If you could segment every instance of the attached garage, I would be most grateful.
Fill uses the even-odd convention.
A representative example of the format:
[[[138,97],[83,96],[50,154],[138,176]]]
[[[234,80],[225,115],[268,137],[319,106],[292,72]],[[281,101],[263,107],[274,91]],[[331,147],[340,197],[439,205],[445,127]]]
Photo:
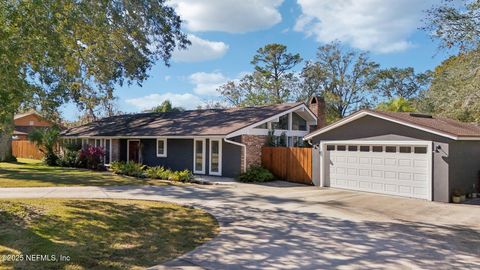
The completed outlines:
[[[378,193],[420,199],[448,202],[454,189],[472,192],[480,186],[480,127],[470,124],[462,123],[449,119],[433,117],[428,115],[404,113],[391,113],[362,110],[338,122],[309,134],[304,138],[314,145],[316,158],[313,175],[313,181],[316,185],[328,187]]]
[[[431,200],[431,171],[432,171],[430,150],[431,142],[421,142],[417,143],[407,142],[381,142],[377,141],[372,143],[355,141],[342,141],[338,142],[325,142],[325,167],[325,185],[331,187],[380,193]]]

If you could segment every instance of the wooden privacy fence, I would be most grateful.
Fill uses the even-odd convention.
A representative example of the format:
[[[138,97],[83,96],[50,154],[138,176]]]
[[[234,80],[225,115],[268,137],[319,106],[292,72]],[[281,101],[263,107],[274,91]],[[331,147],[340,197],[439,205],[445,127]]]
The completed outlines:
[[[306,184],[312,184],[312,148],[287,147],[262,147],[262,166],[269,170],[277,177],[282,180]]]
[[[17,141],[12,141],[12,151],[14,156],[18,158],[38,159],[38,160],[42,159],[44,155],[43,154],[35,145],[29,141],[25,140],[19,140]]]

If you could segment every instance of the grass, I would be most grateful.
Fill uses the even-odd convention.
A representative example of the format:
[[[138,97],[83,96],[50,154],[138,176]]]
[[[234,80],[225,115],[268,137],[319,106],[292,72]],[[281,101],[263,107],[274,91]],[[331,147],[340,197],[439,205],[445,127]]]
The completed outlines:
[[[22,199],[0,200],[0,269],[139,269],[155,265],[172,259],[191,250],[214,237],[218,232],[218,224],[212,216],[202,210],[185,207],[173,204],[149,201],[114,200]],[[1,261],[4,255],[25,255],[31,254],[56,255],[57,260],[60,255],[69,256],[71,261],[41,262],[23,262]]]
[[[126,185],[168,185],[164,182],[148,179],[140,179],[112,174],[109,172],[99,172],[83,169],[56,167],[51,167],[44,165],[39,160],[18,159],[18,162],[12,163],[0,162],[0,187],[35,187],[58,186],[103,186]]]

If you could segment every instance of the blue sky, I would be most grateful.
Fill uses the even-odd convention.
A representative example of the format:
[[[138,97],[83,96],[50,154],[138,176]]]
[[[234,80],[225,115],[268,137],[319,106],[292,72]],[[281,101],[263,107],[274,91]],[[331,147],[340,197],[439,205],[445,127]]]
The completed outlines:
[[[372,59],[380,63],[382,67],[414,67],[418,72],[433,68],[448,56],[443,52],[438,53],[436,44],[429,39],[426,34],[418,29],[422,24],[423,11],[440,0],[298,0],[258,0],[170,0],[169,4],[174,6],[184,21],[184,30],[188,33],[193,44],[188,50],[174,53],[170,68],[159,63],[149,72],[150,78],[144,82],[142,87],[136,85],[119,87],[115,93],[118,98],[119,110],[127,112],[137,112],[150,108],[166,99],[170,99],[174,105],[192,109],[207,101],[219,99],[215,89],[226,81],[239,78],[243,73],[253,71],[250,61],[256,50],[271,42],[286,44],[290,52],[299,53],[306,60],[314,59],[317,47],[335,39],[352,48],[369,51]],[[64,116],[71,121],[81,114],[71,105],[64,110]],[[302,64],[296,68],[301,70]]]

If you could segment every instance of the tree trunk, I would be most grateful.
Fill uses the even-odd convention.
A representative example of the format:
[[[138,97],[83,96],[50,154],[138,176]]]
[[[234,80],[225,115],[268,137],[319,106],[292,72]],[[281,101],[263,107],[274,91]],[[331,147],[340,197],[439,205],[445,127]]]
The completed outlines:
[[[0,161],[6,161],[11,160],[12,156],[13,156],[12,151],[12,137],[14,129],[14,113],[11,113],[10,116],[5,119],[5,121],[1,122],[0,123]]]

